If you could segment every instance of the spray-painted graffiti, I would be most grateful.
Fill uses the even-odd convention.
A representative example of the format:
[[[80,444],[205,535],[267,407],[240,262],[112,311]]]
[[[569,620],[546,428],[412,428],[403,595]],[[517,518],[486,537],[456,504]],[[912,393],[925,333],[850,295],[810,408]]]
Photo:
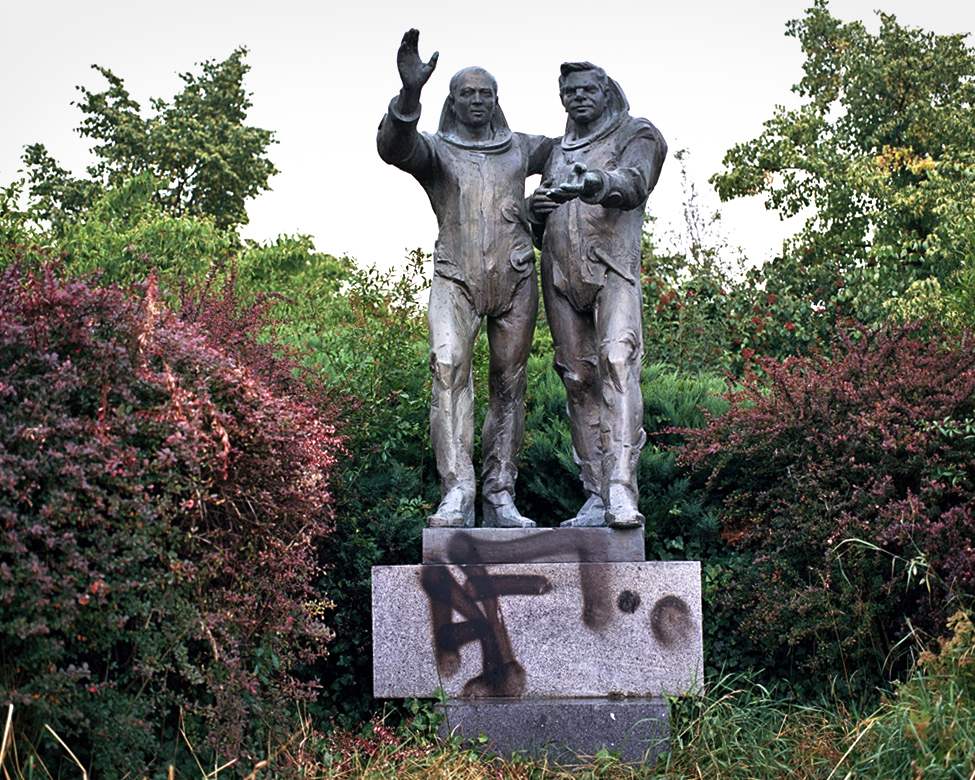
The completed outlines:
[[[515,657],[499,604],[499,598],[504,595],[541,595],[551,590],[551,585],[546,577],[530,575],[490,575],[483,566],[462,566],[467,581],[458,584],[448,566],[423,566],[421,582],[430,602],[436,660],[441,674],[451,678],[460,667],[460,647],[475,641],[480,643],[482,655],[482,673],[467,681],[461,694],[466,697],[493,696],[518,697],[525,689],[525,670]],[[464,619],[454,623],[455,610]]]
[[[472,563],[478,564],[493,563],[535,563],[545,561],[604,562],[610,560],[611,541],[608,535],[591,533],[592,529],[580,528],[556,529],[540,529],[535,533],[512,539],[499,541],[487,539],[465,531],[453,532],[446,547],[446,562],[459,564]]]
[[[641,598],[639,594],[631,590],[622,590],[617,599],[617,606],[619,610],[625,614],[633,614],[639,607],[641,603]]]
[[[669,595],[658,599],[651,610],[650,618],[651,628],[654,636],[661,645],[668,648],[676,644],[687,641],[691,636],[694,626],[693,620],[690,609],[686,602],[677,596]]]
[[[619,614],[636,615],[643,604],[640,594],[632,590],[623,590],[614,597],[610,582],[611,565],[598,561],[604,551],[598,542],[592,547],[585,535],[538,534],[505,541],[487,541],[459,531],[451,537],[449,558],[456,565],[424,565],[421,572],[421,584],[429,600],[436,662],[439,673],[448,679],[460,671],[460,648],[475,642],[481,646],[482,672],[466,682],[461,695],[465,697],[518,697],[526,688],[526,672],[516,657],[501,610],[500,597],[510,595],[541,596],[551,591],[553,586],[546,577],[528,574],[490,574],[482,560],[506,560],[512,563],[537,563],[549,557],[564,556],[567,542],[576,544],[583,624],[592,631],[603,631]],[[670,648],[689,638],[693,630],[693,620],[688,605],[677,596],[669,595],[656,600],[648,615],[653,636],[662,646]],[[460,570],[462,582],[455,577],[454,570]]]
[[[609,592],[607,567],[594,562],[606,560],[606,537],[584,533],[586,529],[562,529],[556,534],[542,532],[507,541],[487,541],[463,532],[454,534],[448,547],[450,561],[480,564],[486,561],[505,561],[511,563],[533,563],[552,558],[564,558],[571,549],[574,559],[580,563],[579,573],[582,596],[582,622],[592,630],[601,630],[613,619],[612,602]]]

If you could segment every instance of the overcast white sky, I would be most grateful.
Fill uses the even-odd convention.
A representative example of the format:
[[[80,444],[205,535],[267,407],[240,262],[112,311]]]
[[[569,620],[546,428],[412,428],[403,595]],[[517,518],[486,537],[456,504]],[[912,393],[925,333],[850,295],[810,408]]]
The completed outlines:
[[[612,0],[496,3],[276,0],[169,0],[164,3],[133,0],[0,0],[0,184],[17,179],[23,145],[42,141],[61,164],[80,175],[88,161],[87,143],[73,132],[82,115],[72,104],[79,83],[99,92],[106,85],[91,63],[112,69],[147,111],[150,97],[169,99],[183,87],[177,73],[196,71],[195,62],[226,58],[238,45],[249,47],[247,89],[253,93],[249,123],[276,131],[276,141],[269,154],[281,173],[270,181],[274,189],[251,202],[245,235],[262,241],[284,233],[312,233],[318,249],[384,267],[401,265],[407,248],[433,249],[437,226],[422,189],[409,176],[381,162],[375,151],[375,130],[389,100],[400,88],[394,57],[404,30],[419,28],[421,57],[440,50],[439,67],[424,91],[421,129],[434,132],[450,76],[465,65],[481,65],[497,76],[500,102],[514,130],[560,136],[565,117],[557,95],[558,65],[565,60],[590,60],[605,68],[625,89],[633,114],[647,117],[661,129],[672,151],[688,148],[692,178],[717,207],[706,178],[719,169],[725,150],[758,134],[777,104],[796,104],[789,88],[801,78],[802,57],[797,41],[784,35],[787,20],[802,17],[811,0],[716,1]],[[832,0],[830,8],[842,21],[860,20],[877,31],[876,9],[895,14],[901,23],[945,34],[975,30],[975,5],[969,0]],[[721,205],[726,233],[755,263],[772,256],[797,226],[784,226],[756,200]],[[649,203],[660,224],[680,224],[680,166],[671,158]]]

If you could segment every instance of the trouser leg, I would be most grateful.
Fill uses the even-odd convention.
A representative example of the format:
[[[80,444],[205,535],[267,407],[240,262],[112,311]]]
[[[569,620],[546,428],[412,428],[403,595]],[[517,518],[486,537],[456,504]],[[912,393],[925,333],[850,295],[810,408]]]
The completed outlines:
[[[580,470],[582,483],[587,496],[586,502],[577,516],[562,525],[603,525],[602,490],[603,455],[600,424],[601,418],[601,400],[596,331],[591,313],[577,311],[564,296],[552,288],[543,274],[543,290],[545,294],[546,314],[552,333],[555,346],[554,367],[565,385],[567,398],[566,402],[574,459]]]
[[[514,507],[514,500],[519,458],[525,436],[525,397],[527,386],[526,368],[538,309],[538,291],[534,275],[521,280],[512,297],[511,307],[502,316],[488,317],[487,332],[490,353],[489,370],[489,405],[482,435],[482,470],[485,525],[526,527],[535,524],[521,516]]]
[[[489,405],[482,436],[483,474],[483,493],[488,496],[504,492],[514,495],[518,459],[524,442],[525,428],[525,397],[527,386],[526,368],[538,309],[538,292],[534,277],[526,277],[514,295],[511,309],[502,316],[488,318],[487,329],[490,355],[489,370]]]
[[[613,275],[597,298],[595,319],[599,349],[599,371],[601,382],[601,405],[600,436],[603,456],[602,469],[603,482],[602,491],[609,524],[624,527],[642,524],[643,520],[637,509],[638,490],[637,477],[639,455],[646,439],[643,427],[643,403],[640,382],[643,349],[640,289]]]
[[[441,482],[441,505],[429,521],[431,525],[473,525],[473,501],[475,493],[475,479],[472,461],[473,441],[473,400],[472,351],[480,321],[468,299],[456,283],[435,276],[431,289],[428,319],[430,338],[430,366],[433,376],[430,418],[431,438]]]

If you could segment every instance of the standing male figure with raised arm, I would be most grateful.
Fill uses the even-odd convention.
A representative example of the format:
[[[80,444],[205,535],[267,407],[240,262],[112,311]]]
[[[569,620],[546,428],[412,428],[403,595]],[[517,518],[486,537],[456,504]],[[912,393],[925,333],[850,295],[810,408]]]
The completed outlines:
[[[466,68],[453,76],[436,135],[417,132],[421,91],[436,66],[438,53],[424,64],[418,53],[418,30],[405,33],[396,56],[402,87],[380,124],[377,143],[381,159],[413,175],[426,191],[439,224],[428,313],[433,388],[431,410],[431,436],[441,480],[441,503],[428,522],[429,526],[466,527],[474,526],[473,417],[472,351],[482,320],[486,318],[489,347],[489,407],[482,435],[482,475],[483,525],[498,527],[530,527],[536,524],[519,513],[514,504],[517,462],[524,439],[526,370],[538,305],[533,249],[524,196],[524,183],[527,176],[540,172],[553,143],[551,139],[511,132],[499,105],[496,80],[481,67]]]
[[[554,364],[565,385],[572,442],[587,499],[577,515],[562,526],[638,527],[645,522],[637,507],[637,462],[645,439],[640,375],[643,349],[640,256],[643,217],[648,196],[657,181],[668,149],[662,135],[648,120],[630,117],[628,103],[619,85],[591,62],[563,63],[559,80],[560,97],[568,116],[565,134],[546,163],[542,186],[531,196],[531,214],[542,234],[541,275],[545,307],[555,346]]]

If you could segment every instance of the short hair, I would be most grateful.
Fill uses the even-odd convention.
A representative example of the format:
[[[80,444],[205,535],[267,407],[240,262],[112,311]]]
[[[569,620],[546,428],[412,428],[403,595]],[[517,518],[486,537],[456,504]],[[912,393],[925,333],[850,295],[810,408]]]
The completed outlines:
[[[590,62],[587,61],[583,62],[565,62],[560,66],[559,87],[560,93],[565,80],[570,73],[581,72],[593,72],[604,91],[609,88],[609,78],[604,70]]]
[[[493,75],[484,68],[477,66],[471,66],[461,70],[454,74],[449,83],[449,94],[452,98],[459,88],[462,81],[467,75],[475,73],[482,74],[488,77],[496,98],[498,93],[497,81]]]

